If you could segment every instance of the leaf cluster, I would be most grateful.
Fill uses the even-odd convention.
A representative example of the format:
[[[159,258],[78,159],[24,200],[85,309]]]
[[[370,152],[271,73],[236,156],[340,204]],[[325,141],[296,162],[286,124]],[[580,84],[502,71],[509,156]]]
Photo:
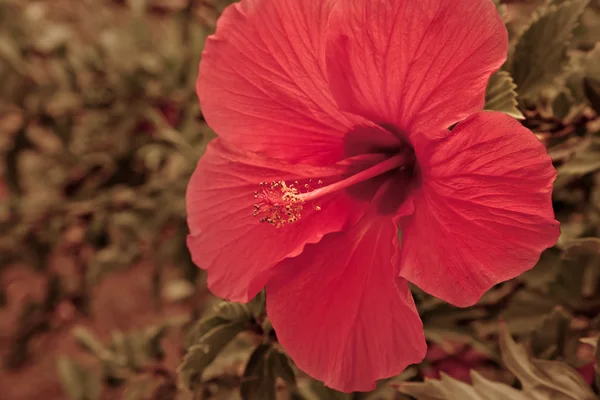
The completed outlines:
[[[44,2],[1,0],[0,5],[0,204],[0,272],[15,264],[38,271],[61,281],[61,298],[70,301],[84,314],[89,314],[91,289],[108,273],[125,269],[142,260],[153,260],[157,302],[161,293],[163,266],[178,263],[187,279],[194,280],[198,274],[191,261],[185,245],[186,226],[184,201],[186,184],[206,144],[215,135],[204,122],[198,107],[194,88],[199,59],[206,36],[211,28],[196,13],[201,8],[188,4],[173,9],[166,17],[155,13],[166,6],[143,1],[122,6],[114,2]],[[24,362],[28,342],[36,333],[23,333],[16,336],[20,357]],[[53,260],[66,259],[75,266],[67,272]],[[205,7],[216,15],[215,6]],[[0,286],[0,298],[6,295]]]

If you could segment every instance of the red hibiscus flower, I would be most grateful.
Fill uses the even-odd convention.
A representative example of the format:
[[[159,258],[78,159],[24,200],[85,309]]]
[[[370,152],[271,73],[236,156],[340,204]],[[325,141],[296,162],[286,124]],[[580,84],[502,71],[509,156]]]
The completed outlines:
[[[531,132],[503,113],[483,112],[485,87],[491,74],[504,63],[507,53],[507,33],[493,3],[488,0],[243,0],[224,11],[214,35],[208,39],[200,67],[197,89],[204,116],[219,138],[210,143],[191,180],[187,195],[189,246],[195,263],[207,271],[209,288],[219,297],[246,303],[266,285],[267,310],[280,342],[300,368],[341,392],[373,390],[377,379],[398,374],[409,364],[423,360],[426,349],[422,326],[407,282],[460,307],[473,304],[493,285],[514,277],[535,265],[542,250],[554,244],[560,232],[550,202],[555,172],[543,146]]]

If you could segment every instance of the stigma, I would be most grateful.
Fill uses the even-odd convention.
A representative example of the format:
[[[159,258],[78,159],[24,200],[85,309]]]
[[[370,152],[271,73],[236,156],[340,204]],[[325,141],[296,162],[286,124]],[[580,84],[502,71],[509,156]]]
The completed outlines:
[[[312,202],[314,209],[318,211],[322,208],[313,202],[326,195],[331,194],[398,168],[402,169],[414,160],[414,155],[403,153],[387,159],[384,161],[358,173],[324,187],[312,188],[312,179],[302,187],[297,181],[289,185],[283,180],[259,183],[260,190],[254,192],[254,197],[257,201],[253,205],[255,217],[258,217],[260,222],[269,224],[279,228],[300,221],[306,203]],[[316,183],[321,187],[322,183],[320,180]]]
[[[287,224],[294,223],[300,219],[303,208],[304,201],[299,198],[299,192],[297,187],[293,184],[288,185],[285,181],[275,181],[271,182],[260,182],[260,190],[255,192],[254,196],[257,201],[254,205],[254,216],[259,217],[260,222],[269,224],[279,228]]]

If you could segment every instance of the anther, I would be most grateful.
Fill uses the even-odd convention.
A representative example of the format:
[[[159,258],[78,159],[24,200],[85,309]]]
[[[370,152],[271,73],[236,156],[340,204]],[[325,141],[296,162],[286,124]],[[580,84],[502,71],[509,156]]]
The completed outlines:
[[[300,184],[297,181],[289,185],[284,181],[276,181],[272,182],[262,182],[258,185],[263,189],[259,192],[255,192],[255,198],[259,199],[259,202],[253,205],[253,215],[260,217],[259,221],[273,225],[278,228],[288,224],[294,223],[300,219],[304,201],[299,196],[300,193],[296,187]]]

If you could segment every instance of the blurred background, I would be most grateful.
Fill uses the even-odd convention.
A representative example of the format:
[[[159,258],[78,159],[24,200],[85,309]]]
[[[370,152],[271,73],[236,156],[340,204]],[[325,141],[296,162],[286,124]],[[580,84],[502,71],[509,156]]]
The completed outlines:
[[[554,207],[563,229],[558,245],[544,253],[537,267],[518,278],[494,288],[474,307],[459,310],[414,289],[430,348],[424,362],[383,383],[373,393],[343,394],[327,389],[298,370],[280,347],[264,311],[264,296],[260,295],[248,305],[222,303],[206,290],[204,273],[192,264],[186,247],[185,192],[187,182],[208,141],[215,136],[203,120],[194,89],[203,44],[229,0],[0,0],[0,400],[184,399],[390,399],[517,399],[509,386],[517,388],[528,399],[596,399],[599,387],[596,350],[600,328],[600,51],[600,0],[495,1],[508,27],[512,44],[508,64],[490,80],[486,107],[519,117],[545,143],[558,171]],[[425,378],[442,378],[441,383],[422,383]]]

